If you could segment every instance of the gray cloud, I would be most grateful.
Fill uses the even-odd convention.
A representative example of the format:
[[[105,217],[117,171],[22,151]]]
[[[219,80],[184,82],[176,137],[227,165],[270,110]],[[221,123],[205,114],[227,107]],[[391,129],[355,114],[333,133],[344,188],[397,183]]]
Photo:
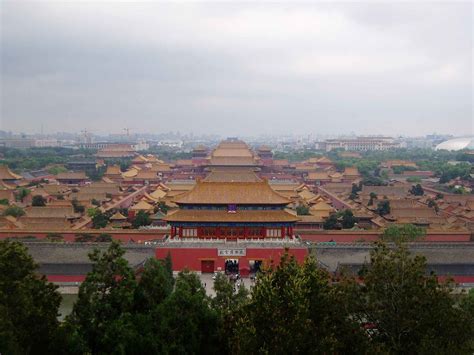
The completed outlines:
[[[441,4],[437,3],[356,4],[184,3],[179,4],[90,2],[24,2],[8,1],[1,4],[2,75],[1,80],[1,129],[35,132],[42,125],[52,131],[91,129],[97,132],[118,132],[127,126],[143,132],[178,130],[185,132],[243,135],[266,133],[346,133],[352,131],[364,134],[376,133],[417,135],[435,131],[458,134],[473,133],[472,98],[472,8],[470,3]]]

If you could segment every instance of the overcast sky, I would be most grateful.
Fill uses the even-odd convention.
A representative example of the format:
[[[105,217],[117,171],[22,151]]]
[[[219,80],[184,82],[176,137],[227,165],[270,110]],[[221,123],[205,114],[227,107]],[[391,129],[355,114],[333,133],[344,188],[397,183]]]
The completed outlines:
[[[1,116],[0,129],[26,132],[53,131],[77,131],[87,129],[95,133],[121,133],[126,126],[134,132],[165,132],[176,129],[184,133],[217,133],[225,136],[293,133],[422,135],[428,133],[473,134],[473,8],[471,3],[442,3],[412,2],[379,4],[373,3],[257,3],[246,2],[220,3],[85,2],[79,1],[30,2],[1,0]]]

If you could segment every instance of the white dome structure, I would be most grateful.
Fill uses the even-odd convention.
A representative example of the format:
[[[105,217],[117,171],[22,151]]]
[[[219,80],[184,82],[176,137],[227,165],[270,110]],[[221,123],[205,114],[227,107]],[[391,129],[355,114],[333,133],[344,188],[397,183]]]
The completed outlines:
[[[465,149],[470,149],[474,150],[474,136],[470,136],[472,137],[467,137],[451,139],[441,143],[437,145],[435,149],[438,150],[442,150],[457,151]]]

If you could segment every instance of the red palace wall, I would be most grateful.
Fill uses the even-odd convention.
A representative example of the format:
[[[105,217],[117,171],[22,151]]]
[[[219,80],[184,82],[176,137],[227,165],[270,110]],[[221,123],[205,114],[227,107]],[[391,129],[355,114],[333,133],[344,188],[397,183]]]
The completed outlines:
[[[319,231],[316,230],[312,231],[303,231],[299,234],[302,240],[313,242],[325,242],[348,243],[353,243],[361,241],[370,242],[378,240],[380,236],[381,232],[372,232],[368,231],[364,232],[334,231]],[[445,233],[428,232],[424,239],[421,241],[430,242],[469,242],[471,237],[470,232],[443,232]]]
[[[133,230],[104,230],[52,231],[38,231],[38,232],[22,230],[2,230],[0,233],[0,239],[12,238],[19,237],[34,236],[38,239],[45,239],[48,233],[57,233],[63,236],[65,242],[74,242],[76,235],[81,234],[92,234],[97,236],[103,233],[111,235],[113,239],[119,240],[123,242],[129,242],[144,243],[145,241],[160,240],[164,239],[165,235],[170,233],[168,230],[149,230],[145,231]],[[361,241],[370,242],[378,240],[381,232],[371,231],[354,232],[346,231],[333,231],[315,230],[307,230],[295,231],[304,241],[314,242],[322,242],[353,243]],[[423,241],[428,242],[469,242],[471,238],[470,232],[429,232]]]
[[[170,252],[174,271],[180,271],[187,268],[192,271],[202,271],[202,267],[205,262],[213,262],[213,271],[225,271],[225,260],[230,259],[239,259],[239,269],[249,269],[249,260],[262,260],[265,264],[269,264],[273,261],[274,265],[278,265],[280,258],[285,252],[285,248],[246,248],[246,256],[218,256],[218,248],[156,248],[156,257],[163,260]],[[296,258],[299,263],[303,263],[308,253],[307,248],[289,248],[288,253]],[[238,246],[231,247],[227,246],[221,249],[238,249]]]
[[[470,283],[474,283],[474,275],[469,276],[463,275],[451,275],[447,276],[437,276],[438,280],[441,282],[443,282],[451,279],[452,280],[457,284],[463,284]]]
[[[78,282],[80,283],[84,281],[86,277],[86,275],[46,275],[47,280],[50,282],[56,282],[60,283],[69,282]]]
[[[168,231],[164,230],[143,231],[133,230],[128,231],[124,230],[97,230],[93,230],[63,231],[40,232],[11,230],[13,231],[0,231],[0,240],[8,238],[18,238],[30,236],[33,236],[40,240],[46,238],[49,233],[60,234],[66,242],[75,242],[76,235],[85,234],[91,234],[97,236],[101,234],[110,234],[113,239],[122,241],[123,242],[128,242],[132,241],[138,243],[142,243],[146,241],[157,240],[163,240]]]

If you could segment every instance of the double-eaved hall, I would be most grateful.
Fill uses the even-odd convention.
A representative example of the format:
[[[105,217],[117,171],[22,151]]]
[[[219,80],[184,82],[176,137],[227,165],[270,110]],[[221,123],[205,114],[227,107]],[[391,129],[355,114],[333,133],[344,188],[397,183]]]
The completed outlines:
[[[268,182],[258,177],[256,173],[259,168],[259,159],[244,142],[232,139],[220,143],[210,156],[206,178],[197,181],[193,189],[178,196],[173,202],[179,207],[164,218],[171,227],[170,237],[165,244],[157,249],[157,258],[165,257],[170,252],[175,270],[186,268],[203,272],[225,271],[230,265],[244,275],[255,270],[256,266],[272,261],[278,262],[280,256],[286,249],[300,260],[306,256],[305,247],[299,247],[293,233],[294,225],[299,219],[295,214],[287,211],[286,207],[291,201],[271,188]]]

